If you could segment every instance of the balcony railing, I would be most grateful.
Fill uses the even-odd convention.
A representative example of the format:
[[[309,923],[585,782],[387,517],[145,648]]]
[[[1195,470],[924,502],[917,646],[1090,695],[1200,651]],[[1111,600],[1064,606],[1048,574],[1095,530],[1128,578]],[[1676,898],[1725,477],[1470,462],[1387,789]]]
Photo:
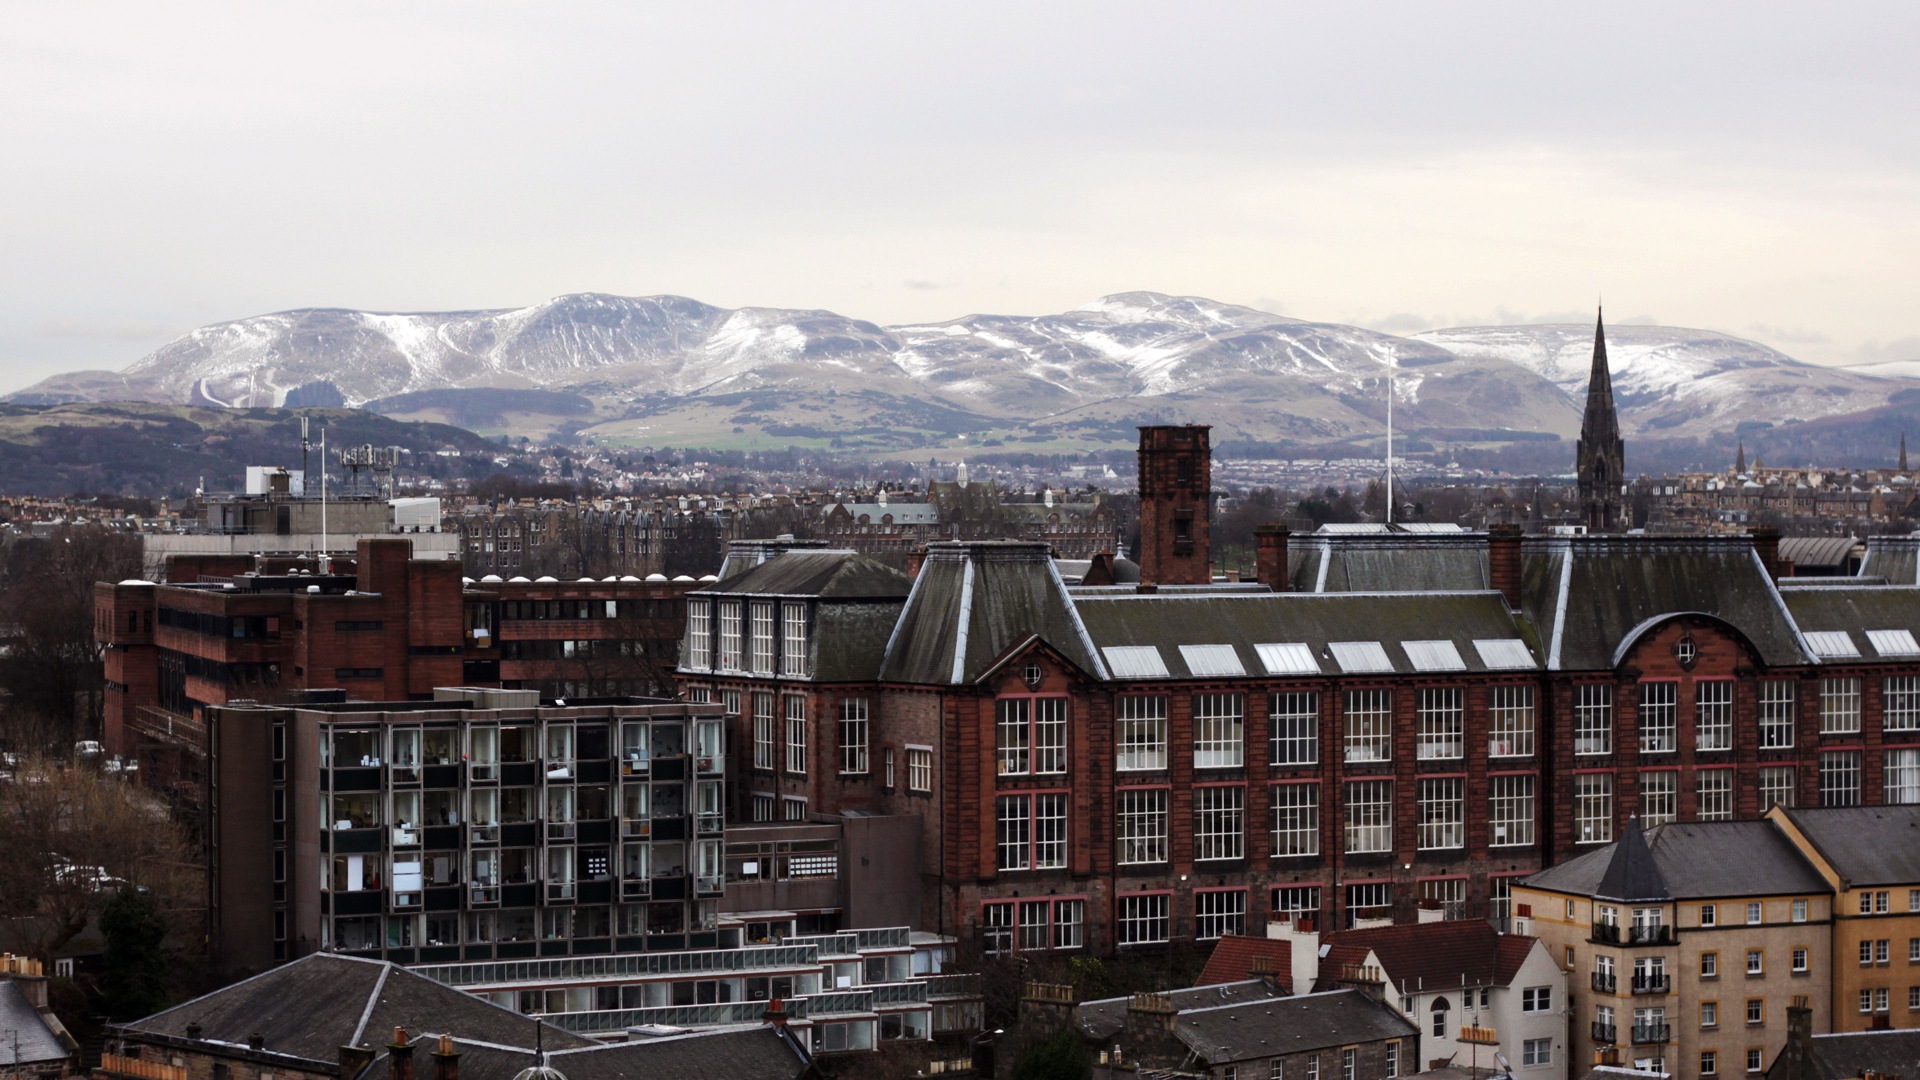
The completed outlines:
[[[1673,929],[1665,924],[1643,924],[1622,926],[1614,923],[1597,922],[1592,925],[1592,941],[1602,944],[1660,946],[1674,944]]]
[[[1663,1023],[1652,1023],[1650,1024],[1636,1024],[1632,1027],[1631,1040],[1634,1045],[1662,1044],[1670,1041],[1670,1025]]]
[[[1592,1039],[1597,1043],[1603,1045],[1613,1045],[1617,1039],[1617,1030],[1615,1025],[1596,1021],[1591,1024],[1591,1031]]]
[[[1637,974],[1632,978],[1632,995],[1663,995],[1670,992],[1670,977],[1664,974],[1652,975],[1643,975]]]
[[[1617,979],[1614,974],[1598,972],[1593,972],[1591,976],[1591,988],[1598,993],[1612,994],[1616,992]]]

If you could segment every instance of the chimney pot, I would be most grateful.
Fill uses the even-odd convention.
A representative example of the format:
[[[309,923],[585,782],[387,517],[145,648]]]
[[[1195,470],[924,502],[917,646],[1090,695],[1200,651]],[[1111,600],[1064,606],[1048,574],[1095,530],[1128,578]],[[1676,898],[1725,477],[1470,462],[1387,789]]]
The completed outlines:
[[[204,1029],[200,1023],[196,1022],[190,1022],[185,1029],[186,1038],[197,1040],[201,1038]]]
[[[1275,592],[1287,591],[1289,587],[1288,572],[1290,530],[1285,525],[1269,524],[1256,527],[1256,581],[1267,586]]]
[[[264,1034],[257,1032],[249,1034],[247,1040],[249,1048],[256,1051],[264,1049]]]
[[[1489,568],[1489,586],[1501,593],[1508,607],[1517,610],[1521,603],[1521,543],[1523,532],[1520,526],[1508,523],[1492,525],[1488,530]]]
[[[443,1034],[439,1038],[438,1049],[434,1054],[434,1080],[459,1080],[458,1062],[461,1055],[455,1050],[451,1035]]]

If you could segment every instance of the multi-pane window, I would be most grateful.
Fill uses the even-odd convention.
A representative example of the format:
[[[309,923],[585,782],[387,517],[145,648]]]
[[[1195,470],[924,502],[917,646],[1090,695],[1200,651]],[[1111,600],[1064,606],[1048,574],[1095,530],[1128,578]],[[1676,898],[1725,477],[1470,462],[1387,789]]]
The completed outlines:
[[[1820,684],[1821,730],[1828,734],[1861,732],[1861,680],[1857,677],[1823,677]]]
[[[1344,720],[1344,759],[1349,763],[1382,762],[1390,760],[1392,732],[1392,691],[1384,689],[1354,690],[1346,692]]]
[[[1282,886],[1273,888],[1270,895],[1270,916],[1273,921],[1291,924],[1299,916],[1305,914],[1317,915],[1321,906],[1321,888],[1317,885],[1307,886]]]
[[[1132,695],[1118,698],[1116,704],[1117,746],[1116,768],[1121,771],[1164,770],[1167,766],[1168,737],[1167,732],[1168,699],[1165,695],[1150,696]]]
[[[1202,861],[1239,859],[1244,857],[1244,807],[1245,787],[1241,785],[1208,785],[1194,788],[1195,837],[1195,859]]]
[[[1015,697],[996,701],[998,770],[1001,775],[1054,774],[1066,772],[1067,700],[1063,697]]]
[[[1534,697],[1534,687],[1525,685],[1513,686],[1499,685],[1489,689],[1489,754],[1494,757],[1527,756],[1534,754],[1536,721]]]
[[[1393,827],[1392,782],[1387,780],[1348,781],[1344,788],[1345,832],[1345,850],[1349,853],[1391,852]]]
[[[784,709],[785,717],[786,772],[797,775],[806,773],[807,743],[806,712],[806,698],[801,695],[785,695]]]
[[[688,602],[688,640],[687,653],[690,668],[706,669],[710,664],[710,605],[701,599]]]
[[[1822,751],[1820,758],[1820,794],[1822,806],[1842,807],[1859,805],[1861,801],[1861,777],[1862,755],[1860,751]]]
[[[1458,759],[1464,755],[1464,691],[1459,687],[1421,688],[1418,693],[1418,712],[1417,757],[1422,760],[1437,759]]]
[[[932,791],[933,755],[931,748],[919,747],[907,747],[908,790],[912,792],[925,793]]]
[[[1732,785],[1734,769],[1706,769],[1696,772],[1697,821],[1731,820],[1732,815]]]
[[[785,603],[782,609],[783,635],[780,666],[782,675],[792,677],[805,677],[809,675],[808,664],[808,631],[807,608],[804,603]]]
[[[1920,749],[1907,748],[1886,751],[1884,761],[1885,770],[1883,784],[1884,802],[1891,805],[1902,804],[1920,804]]]
[[[1455,919],[1463,917],[1468,881],[1463,877],[1449,878],[1424,880],[1419,883],[1421,907],[1441,911],[1443,919]]]
[[[1080,899],[1061,899],[1053,902],[1054,927],[1053,942],[1055,949],[1076,949],[1084,946],[1085,901]]]
[[[1084,942],[1085,900],[1077,898],[1046,899],[990,902],[983,905],[981,922],[987,950],[991,954],[1081,948]]]
[[[1796,683],[1789,680],[1763,680],[1758,685],[1758,707],[1759,745],[1761,749],[1791,748],[1794,743],[1795,698]]]
[[[1273,832],[1272,853],[1274,857],[1317,856],[1320,850],[1319,821],[1319,797],[1320,785],[1316,782],[1276,785],[1270,790],[1273,810]]]
[[[1613,806],[1613,775],[1604,773],[1585,773],[1574,775],[1574,819],[1576,843],[1611,843],[1614,817]]]
[[[1270,698],[1271,746],[1271,762],[1276,765],[1310,765],[1318,762],[1318,693],[1313,691],[1273,693]]]
[[[1574,687],[1574,751],[1576,755],[1603,755],[1612,753],[1612,707],[1613,687],[1609,684],[1589,684]]]
[[[1885,731],[1911,731],[1920,730],[1920,676],[1889,676],[1883,682],[1882,726]]]
[[[749,645],[750,669],[753,674],[767,676],[774,675],[775,635],[775,605],[771,602],[756,601],[749,604]]]
[[[1419,780],[1417,832],[1418,847],[1424,850],[1461,848],[1464,844],[1464,780],[1459,778],[1429,778]]]
[[[775,739],[774,698],[771,693],[755,692],[752,696],[753,718],[753,764],[756,769],[772,770],[775,766],[774,745]]]
[[[1672,681],[1648,681],[1640,684],[1640,696],[1638,716],[1640,749],[1642,753],[1669,752],[1677,749],[1677,683]]]
[[[1245,932],[1246,913],[1248,892],[1244,889],[1197,891],[1194,896],[1195,908],[1195,937],[1199,940],[1211,940],[1230,935],[1239,935]]]
[[[998,869],[1017,870],[1058,868],[1066,866],[1067,840],[1066,814],[1068,797],[1066,793],[1023,793],[1012,795],[1001,795],[996,799]]]
[[[1494,775],[1489,778],[1489,803],[1490,847],[1532,845],[1535,841],[1536,799],[1534,775]]]
[[[1777,804],[1791,809],[1796,805],[1795,794],[1795,769],[1790,766],[1769,766],[1758,769],[1757,784],[1762,812]]]
[[[1673,770],[1645,771],[1640,775],[1641,793],[1641,825],[1648,827],[1670,823],[1677,818],[1677,790],[1678,772]]]
[[[1122,944],[1163,943],[1169,941],[1169,925],[1170,895],[1163,893],[1122,895],[1117,898],[1118,943]]]
[[[1378,881],[1347,885],[1347,904],[1350,914],[1360,917],[1360,913],[1377,909],[1390,909],[1393,904],[1393,886],[1391,882]]]
[[[1117,822],[1118,860],[1120,864],[1164,863],[1167,858],[1167,818],[1168,788],[1146,788],[1142,789],[1123,789],[1117,792]]]
[[[1731,680],[1700,680],[1695,683],[1696,710],[1695,729],[1695,747],[1696,751],[1713,750],[1729,750],[1732,746],[1733,684]]]
[[[721,671],[739,671],[741,662],[741,606],[739,601],[722,601],[718,604],[719,624],[719,642],[717,666]]]
[[[1550,1065],[1552,1061],[1552,1038],[1539,1038],[1524,1040],[1522,1048],[1522,1066],[1541,1066]]]
[[[1194,768],[1219,768],[1238,767],[1244,765],[1244,694],[1198,694],[1193,696],[1194,730]]]
[[[840,772],[848,774],[866,774],[869,770],[869,711],[867,698],[848,698],[841,700],[839,726]]]

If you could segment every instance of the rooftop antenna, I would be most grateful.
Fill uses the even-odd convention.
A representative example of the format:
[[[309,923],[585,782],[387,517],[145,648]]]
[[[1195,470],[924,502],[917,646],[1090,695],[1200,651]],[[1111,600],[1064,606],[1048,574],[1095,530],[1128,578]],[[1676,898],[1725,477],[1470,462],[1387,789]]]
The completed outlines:
[[[1393,410],[1395,391],[1395,355],[1390,349],[1387,356],[1388,376],[1388,390],[1386,436],[1385,513],[1385,523],[1390,526],[1393,522],[1394,499],[1393,494]]]
[[[323,574],[330,574],[330,567],[327,507],[327,456],[325,436],[325,428],[323,427],[320,438],[322,467],[320,480],[322,527],[322,543],[320,555],[320,569]]]
[[[303,494],[305,481],[310,468],[310,460],[311,443],[309,426],[310,418],[304,415],[300,417],[300,432],[302,455],[302,472]]]

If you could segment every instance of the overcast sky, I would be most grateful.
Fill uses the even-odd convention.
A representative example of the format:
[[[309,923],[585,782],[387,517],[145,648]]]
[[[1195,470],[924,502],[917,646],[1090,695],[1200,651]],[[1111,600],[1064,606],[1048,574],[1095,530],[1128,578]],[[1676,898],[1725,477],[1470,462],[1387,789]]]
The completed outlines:
[[[1109,292],[1153,288],[1401,332],[1446,325],[1588,317],[1598,295],[1620,316],[1730,332],[1827,364],[1920,355],[1920,64],[1920,5],[1413,3],[558,3],[100,4],[9,1],[0,17],[0,390],[76,367],[120,368],[193,326],[298,306],[417,310],[527,305],[564,292],[678,293],[725,306],[821,307],[882,322],[1066,310]]]

